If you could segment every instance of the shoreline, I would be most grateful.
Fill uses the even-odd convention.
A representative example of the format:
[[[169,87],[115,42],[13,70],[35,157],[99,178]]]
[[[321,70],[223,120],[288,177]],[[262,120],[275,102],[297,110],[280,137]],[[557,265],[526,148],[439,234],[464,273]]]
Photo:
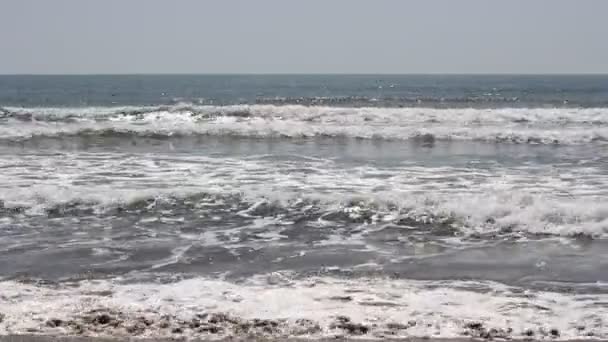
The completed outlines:
[[[248,342],[251,341],[268,341],[266,342],[279,341],[296,342],[313,341],[317,342],[342,341],[371,342],[384,340],[398,342],[457,342],[484,341],[488,339],[472,338],[427,338],[421,337],[399,338],[376,338],[330,337],[326,338],[266,337],[228,337],[220,339],[205,339],[197,338],[193,339],[179,338],[162,338],[140,337],[101,337],[81,336],[59,335],[7,335],[5,336],[0,336],[0,342],[111,342],[120,341],[157,342],[190,341],[213,341],[217,342],[238,341]],[[586,341],[603,342],[608,342],[608,340],[596,339],[578,339],[568,340],[552,339],[549,341],[574,342],[582,342]],[[546,339],[514,339],[510,341],[524,341],[528,342],[541,341],[546,341]]]

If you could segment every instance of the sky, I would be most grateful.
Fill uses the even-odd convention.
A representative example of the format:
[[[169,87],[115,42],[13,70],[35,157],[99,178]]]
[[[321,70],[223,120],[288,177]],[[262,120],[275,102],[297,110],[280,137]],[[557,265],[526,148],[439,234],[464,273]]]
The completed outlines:
[[[107,74],[172,73],[608,73],[608,0],[280,0],[0,0],[0,74]]]

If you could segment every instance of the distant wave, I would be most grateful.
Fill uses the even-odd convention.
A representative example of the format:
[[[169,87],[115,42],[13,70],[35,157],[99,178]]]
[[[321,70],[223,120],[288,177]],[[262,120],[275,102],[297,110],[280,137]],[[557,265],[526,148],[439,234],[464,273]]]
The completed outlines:
[[[74,108],[4,108],[0,120],[0,135],[4,141],[20,141],[41,137],[69,138],[74,137],[141,137],[166,138],[201,135],[276,138],[340,137],[367,139],[408,140],[430,144],[436,141],[465,140],[533,144],[582,144],[608,141],[608,108],[568,109],[563,108],[545,109],[516,108],[486,109],[378,108],[369,107],[357,108],[288,105],[282,106],[269,105],[197,106],[190,104],[180,104],[175,106],[153,107],[96,107]]]
[[[223,106],[197,105],[189,103],[181,103],[176,105],[160,106],[87,107],[34,107],[30,108],[14,107],[0,108],[0,119],[14,118],[23,121],[65,121],[69,122],[83,120],[141,120],[150,119],[150,116],[187,115],[194,120],[207,120],[222,117],[281,119],[290,119],[313,122],[364,122],[372,124],[377,123],[430,123],[453,122],[467,124],[500,123],[553,123],[558,124],[579,123],[597,125],[608,124],[608,107],[592,108],[507,108],[489,109],[467,108],[436,108],[414,107],[403,108],[385,107],[341,107],[293,105],[235,105]]]
[[[216,136],[258,138],[342,138],[410,141],[414,143],[431,146],[436,142],[449,141],[475,141],[495,143],[566,145],[577,145],[589,143],[608,143],[608,128],[591,130],[579,129],[566,131],[552,130],[503,130],[498,128],[488,129],[454,129],[446,128],[411,130],[388,128],[384,130],[378,130],[366,131],[364,127],[304,128],[283,125],[283,127],[230,127],[220,126],[193,128],[194,127],[175,129],[157,128],[145,129],[145,127],[130,128],[108,127],[92,127],[88,126],[60,128],[37,127],[27,130],[4,132],[0,127],[0,132],[3,136],[0,141],[11,143],[22,142],[45,138],[68,140],[76,138],[92,138],[97,139],[97,143],[103,143],[102,138],[147,139],[172,139],[197,136]]]

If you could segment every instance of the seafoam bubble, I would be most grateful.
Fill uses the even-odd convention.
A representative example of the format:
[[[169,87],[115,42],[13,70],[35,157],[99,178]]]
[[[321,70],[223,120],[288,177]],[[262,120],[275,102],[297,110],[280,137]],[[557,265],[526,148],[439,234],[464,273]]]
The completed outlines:
[[[608,338],[605,319],[608,315],[605,294],[587,295],[526,290],[491,282],[438,281],[434,282],[388,279],[343,279],[317,277],[286,282],[267,281],[274,275],[261,275],[239,284],[210,278],[197,278],[168,283],[138,283],[122,284],[109,280],[83,281],[75,285],[45,287],[11,281],[0,282],[3,320],[0,324],[0,334],[30,333],[125,337],[133,336],[154,338],[181,337],[193,338],[262,336],[273,337],[330,337],[334,335],[380,337],[416,337],[433,336],[439,338],[476,337],[487,338],[523,338],[528,337],[562,339]]]

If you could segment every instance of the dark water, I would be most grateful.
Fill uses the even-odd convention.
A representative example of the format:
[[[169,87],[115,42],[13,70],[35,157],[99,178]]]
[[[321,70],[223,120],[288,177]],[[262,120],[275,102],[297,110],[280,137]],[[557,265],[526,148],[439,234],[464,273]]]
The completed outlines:
[[[0,331],[21,332],[43,323],[21,317],[21,303],[45,303],[44,309],[28,315],[79,317],[76,309],[89,299],[102,309],[136,314],[145,309],[159,315],[198,311],[226,312],[244,319],[255,318],[324,320],[342,313],[371,327],[371,334],[382,334],[375,323],[418,321],[416,327],[388,329],[397,336],[462,336],[472,329],[466,322],[481,322],[510,336],[524,336],[529,329],[540,335],[558,325],[563,338],[608,337],[605,325],[608,297],[608,76],[168,76],[0,76],[0,273],[4,304],[9,316]],[[325,336],[338,328],[322,323],[311,335]],[[277,330],[292,336],[300,321]],[[149,329],[150,336],[164,336],[164,330]],[[188,330],[184,334],[197,337],[201,331]]]
[[[460,75],[233,75],[144,75],[96,76],[0,76],[0,103],[6,106],[60,106],[157,105],[184,102],[218,105],[268,103],[282,104],[291,103],[336,105],[413,106],[469,107],[473,106],[524,107],[548,106],[603,107],[608,104],[608,75],[536,76],[482,75],[478,76]]]

